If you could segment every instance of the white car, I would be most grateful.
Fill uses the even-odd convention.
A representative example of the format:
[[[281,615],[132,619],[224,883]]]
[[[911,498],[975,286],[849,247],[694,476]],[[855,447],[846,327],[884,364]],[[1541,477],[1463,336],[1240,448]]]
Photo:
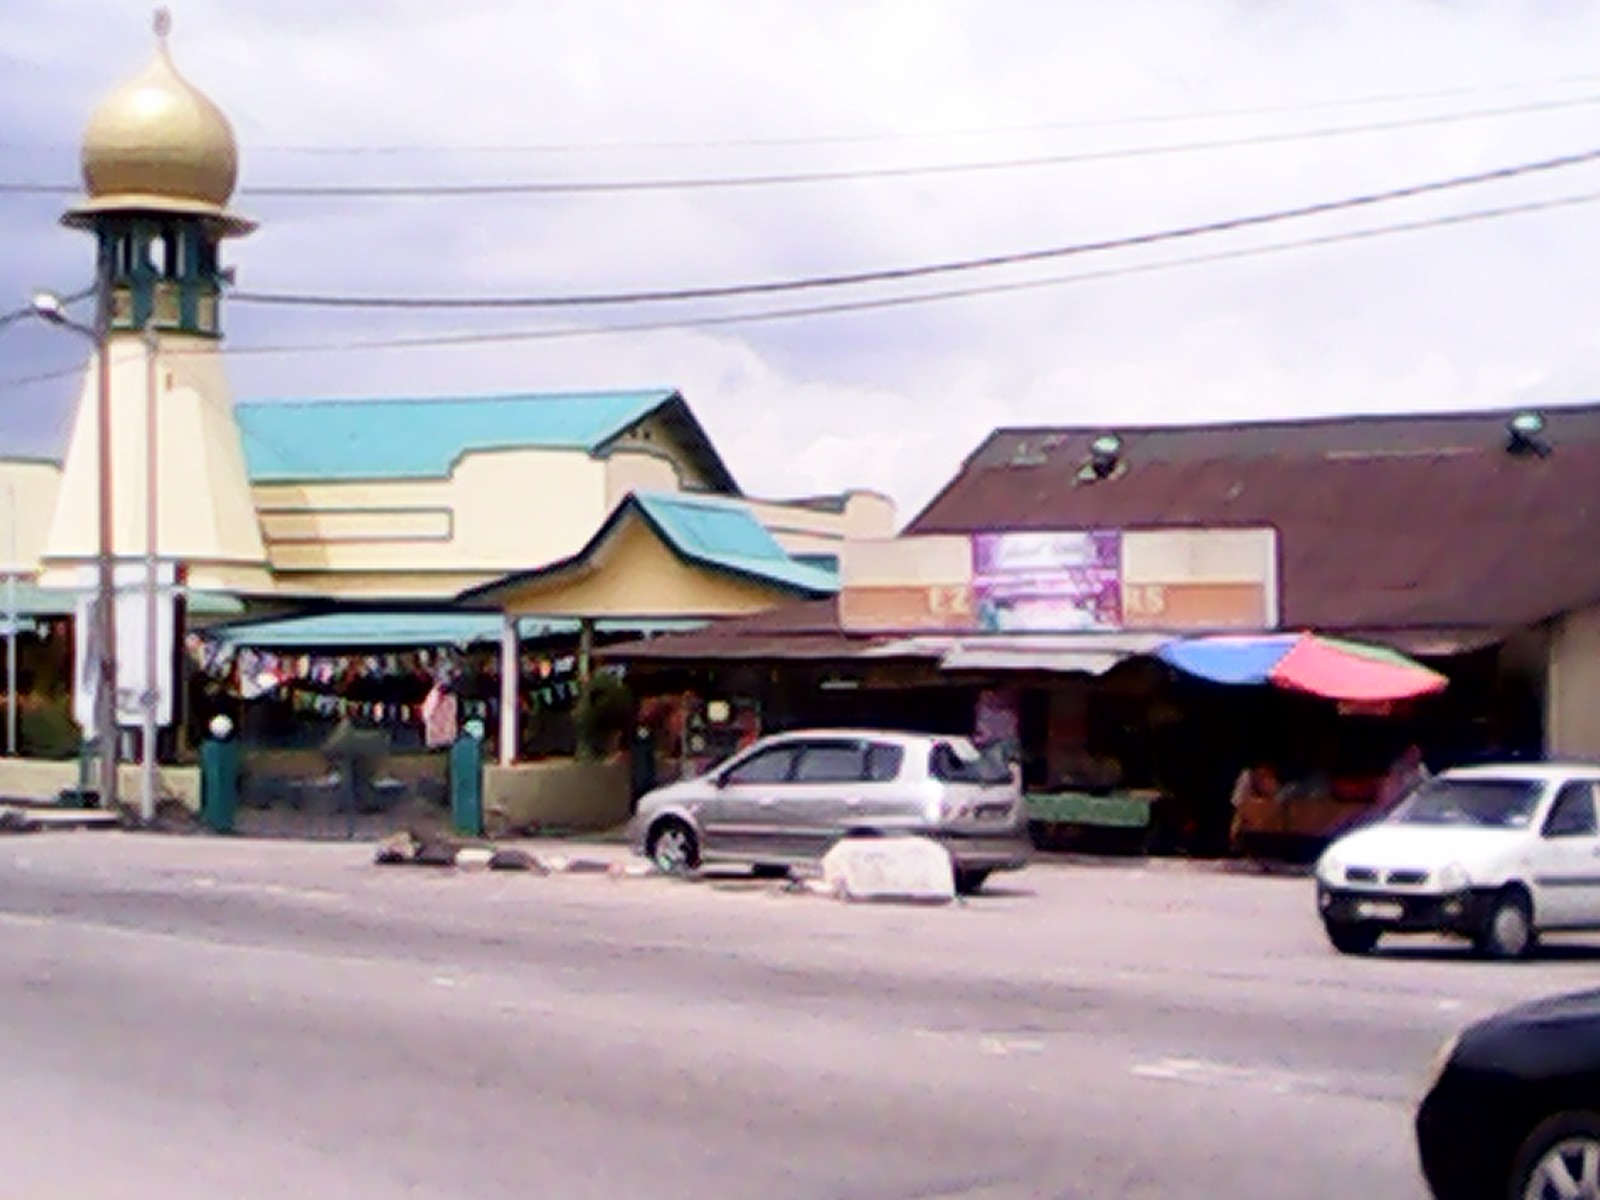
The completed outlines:
[[[1316,867],[1319,912],[1332,945],[1343,954],[1368,954],[1386,932],[1428,932],[1469,937],[1483,955],[1512,959],[1527,954],[1543,931],[1600,929],[1600,766],[1570,764],[1473,766],[1448,771],[1420,786],[1383,821],[1340,838],[1325,851]]]

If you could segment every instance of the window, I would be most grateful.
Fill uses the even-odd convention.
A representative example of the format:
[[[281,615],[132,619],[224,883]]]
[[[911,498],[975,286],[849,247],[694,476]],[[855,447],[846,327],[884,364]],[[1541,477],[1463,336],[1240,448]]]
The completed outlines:
[[[867,749],[866,778],[868,782],[891,782],[899,777],[904,758],[903,747],[884,744],[873,744]]]
[[[1598,830],[1593,796],[1594,786],[1587,782],[1570,782],[1563,787],[1555,802],[1545,823],[1543,834],[1548,838],[1594,836]]]
[[[802,750],[794,778],[797,782],[818,783],[860,782],[866,778],[865,749],[859,743],[843,742],[810,743]]]
[[[1529,828],[1541,795],[1542,784],[1526,779],[1440,777],[1421,784],[1396,810],[1393,820],[1400,824],[1497,828]]]
[[[968,743],[940,741],[930,750],[929,771],[933,778],[945,782],[990,785],[1002,785],[1011,783],[1011,773],[1008,765],[999,754],[981,754]]]
[[[763,784],[782,782],[789,779],[796,749],[790,746],[781,746],[758,752],[730,769],[724,777],[724,783],[732,785]]]

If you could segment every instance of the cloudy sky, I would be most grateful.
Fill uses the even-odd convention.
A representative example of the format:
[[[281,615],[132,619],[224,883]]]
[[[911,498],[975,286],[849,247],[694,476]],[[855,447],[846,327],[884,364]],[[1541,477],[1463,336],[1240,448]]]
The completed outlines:
[[[1134,236],[1423,183],[1600,148],[1600,4],[1541,0],[1128,0],[1115,4],[1056,0],[454,0],[176,0],[173,58],[232,117],[244,156],[238,206],[263,226],[230,250],[243,291],[418,296],[549,296],[721,285],[898,268]],[[1599,244],[1594,203],[1257,255],[1239,251],[1600,191],[1600,164],[1583,165],[1251,230],[944,277],[695,304],[520,312],[286,310],[233,300],[227,318],[237,398],[426,394],[676,386],[684,392],[748,491],[771,496],[866,485],[892,493],[909,517],[997,424],[1129,425],[1352,411],[1555,405],[1600,395]],[[146,7],[123,0],[59,0],[25,10],[14,0],[0,28],[0,183],[76,183],[76,142],[96,99],[144,64],[153,46]],[[832,173],[1043,158],[1076,162],[769,186],[448,198],[299,199],[251,193],[271,185],[556,182]],[[61,332],[23,322],[0,332],[0,445],[7,454],[58,450],[78,381],[6,382],[78,364],[81,347]],[[0,194],[0,312],[38,288],[81,288],[92,271],[87,239],[54,223],[66,197]],[[954,289],[986,289],[966,297],[757,323],[663,326],[781,309],[906,297]],[[538,333],[447,348],[326,348],[439,333]]]

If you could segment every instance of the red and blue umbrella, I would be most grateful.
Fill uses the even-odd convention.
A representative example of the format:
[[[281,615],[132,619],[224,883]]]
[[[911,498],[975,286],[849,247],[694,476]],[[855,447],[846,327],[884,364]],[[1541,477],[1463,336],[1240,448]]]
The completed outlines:
[[[1164,661],[1190,675],[1223,684],[1256,685],[1269,684],[1334,700],[1356,703],[1385,703],[1437,693],[1447,687],[1446,677],[1388,648],[1307,633],[1266,635],[1216,635],[1175,640],[1162,646],[1156,654]]]

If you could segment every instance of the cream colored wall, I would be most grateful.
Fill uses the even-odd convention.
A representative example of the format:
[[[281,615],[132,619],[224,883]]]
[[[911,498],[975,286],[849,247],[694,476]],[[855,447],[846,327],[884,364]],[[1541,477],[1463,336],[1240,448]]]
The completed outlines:
[[[785,599],[777,590],[682,562],[638,517],[628,517],[590,565],[530,584],[506,596],[501,605],[504,612],[519,615],[614,617],[712,617],[751,614],[769,609]]]
[[[0,757],[0,795],[38,801],[54,801],[64,790],[78,786],[79,767],[76,761],[54,761]],[[198,811],[200,790],[198,767],[161,765],[157,774],[157,789],[161,798],[178,800],[191,810]],[[140,796],[140,768],[136,765],[120,765],[119,770],[119,795],[124,801]]]
[[[581,762],[561,760],[545,763],[486,766],[484,784],[484,833],[493,838],[545,831],[603,831],[625,823],[630,815],[630,771],[627,762]]]
[[[613,509],[632,492],[676,492],[682,490],[678,466],[670,459],[654,452],[626,451],[615,453],[606,459],[608,509]]]
[[[892,538],[896,532],[897,510],[891,499],[873,492],[853,491],[846,494],[842,510],[838,512],[822,511],[775,501],[753,500],[749,502],[753,512],[790,554],[839,554],[842,542]]]
[[[0,569],[7,573],[29,575],[37,573],[57,503],[62,472],[57,464],[35,460],[0,460]]]
[[[226,563],[258,569],[266,560],[221,357],[216,343],[188,335],[161,335],[157,352],[155,382],[159,410],[157,547],[163,559]],[[140,557],[146,550],[148,366],[144,344],[138,335],[114,335],[109,346],[114,551],[120,556]],[[99,501],[97,371],[92,363],[86,373],[44,552],[47,566],[91,560],[97,553]],[[264,573],[256,581],[265,587]]]
[[[1600,759],[1600,606],[1567,615],[1556,622],[1551,632],[1546,702],[1546,740],[1548,753],[1553,757]]]
[[[592,537],[610,510],[611,466],[580,451],[525,449],[466,454],[449,477],[435,480],[331,482],[257,485],[254,495],[281,590],[303,591],[313,576],[322,594],[444,595],[511,572],[541,566],[575,554]]]
[[[650,417],[612,443],[613,454],[636,448],[667,459],[675,468],[674,474],[680,482],[669,490],[699,490],[708,487],[708,480],[695,466],[682,443],[660,417]]]

